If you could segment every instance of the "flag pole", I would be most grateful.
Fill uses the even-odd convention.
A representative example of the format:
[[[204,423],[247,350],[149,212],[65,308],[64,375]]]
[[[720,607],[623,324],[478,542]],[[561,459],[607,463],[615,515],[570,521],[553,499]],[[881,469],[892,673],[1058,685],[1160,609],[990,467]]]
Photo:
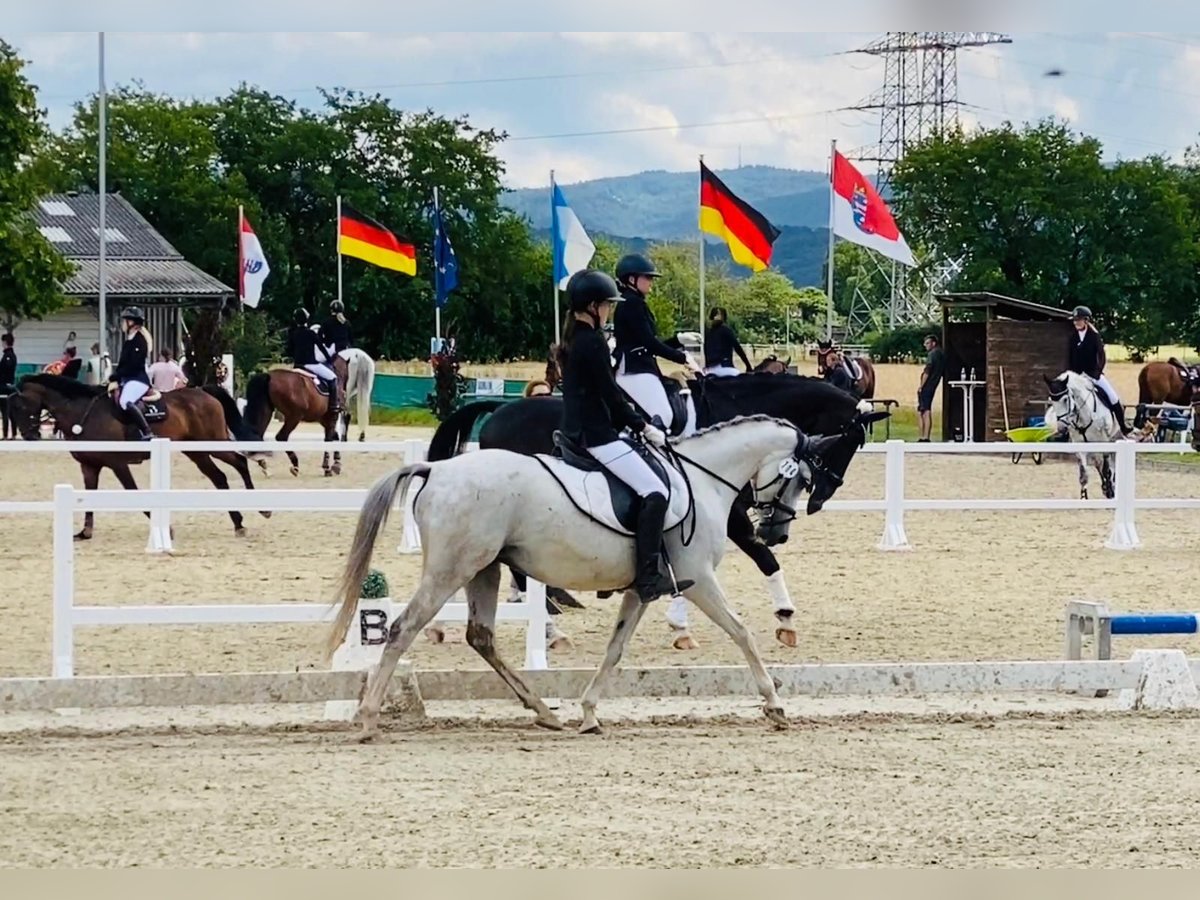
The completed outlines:
[[[105,63],[105,47],[104,32],[98,32],[98,80],[99,84],[98,101],[98,227],[99,239],[98,262],[98,314],[100,330],[99,340],[101,360],[108,352],[107,330],[106,253],[106,145],[107,141]]]
[[[239,312],[244,312],[244,263],[242,243],[242,235],[244,228],[244,208],[242,204],[238,205],[237,240],[238,280]]]
[[[705,318],[705,244],[704,231],[700,228],[699,233],[699,298],[700,326],[699,330],[700,342],[700,354],[702,360],[704,353]],[[698,161],[703,168],[704,156],[700,153]],[[698,192],[698,206],[700,202],[700,196]],[[698,184],[698,190],[702,189]]]
[[[555,346],[561,344],[561,323],[559,289],[554,254],[556,235],[552,233],[551,237],[552,251],[552,264],[551,269],[554,304],[554,324]],[[550,188],[552,211],[552,229],[553,231],[554,208],[554,170],[550,169]]]
[[[440,273],[437,255],[437,237],[435,233],[434,261],[433,270],[435,290],[435,335],[440,341],[441,335],[441,316],[438,292],[438,282]],[[433,198],[435,222],[435,232],[439,231],[442,226],[440,215],[438,187],[434,185],[433,190]],[[441,240],[445,240],[444,233]]]
[[[829,218],[828,223],[829,233],[827,273],[827,312],[826,339],[832,341],[834,308],[834,253],[835,245],[834,222],[834,186],[836,139],[831,140],[829,195]]]
[[[339,193],[336,202],[336,227],[335,244],[337,252],[338,265],[337,270],[338,279],[337,282],[337,300],[343,301],[343,286],[342,255],[340,251],[340,225],[342,216],[341,209],[341,197]]]

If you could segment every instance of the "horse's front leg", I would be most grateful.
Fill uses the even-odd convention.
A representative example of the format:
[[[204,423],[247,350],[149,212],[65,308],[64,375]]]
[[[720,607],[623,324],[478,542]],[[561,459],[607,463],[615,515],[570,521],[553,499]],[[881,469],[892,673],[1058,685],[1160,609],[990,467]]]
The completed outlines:
[[[1089,476],[1087,470],[1087,462],[1088,458],[1086,454],[1078,454],[1078,468],[1080,491],[1080,499],[1087,500],[1088,496],[1087,486],[1089,481]]]
[[[100,467],[89,463],[80,463],[85,490],[93,491],[97,489]],[[75,541],[90,540],[93,535],[94,512],[90,509],[85,512],[83,529],[74,536]]]

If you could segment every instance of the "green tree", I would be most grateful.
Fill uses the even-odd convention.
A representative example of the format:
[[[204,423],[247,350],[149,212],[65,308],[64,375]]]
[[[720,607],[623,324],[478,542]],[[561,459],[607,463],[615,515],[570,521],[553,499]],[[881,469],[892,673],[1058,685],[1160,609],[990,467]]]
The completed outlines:
[[[38,179],[36,170],[28,163],[46,137],[44,111],[37,107],[36,91],[23,74],[25,63],[8,43],[0,39],[0,308],[8,319],[40,318],[61,308],[66,303],[60,284],[71,274],[72,268],[39,232],[30,213],[45,187]]]
[[[1178,332],[1194,305],[1197,261],[1195,215],[1184,188],[1182,171],[1155,158],[1104,166],[1098,140],[1071,134],[1063,124],[1044,122],[1017,130],[1010,125],[965,135],[960,132],[929,141],[909,151],[893,172],[897,206],[911,236],[943,256],[966,258],[961,282],[973,289],[994,291],[1063,308],[1085,303],[1092,307],[1109,340],[1121,341],[1134,349],[1146,349]]]
[[[810,287],[799,291],[785,275],[769,270],[764,270],[737,284],[727,304],[731,318],[736,321],[738,329],[744,340],[755,343],[782,343],[789,332],[795,340],[805,340],[816,335],[817,314],[825,308],[825,296],[818,290]],[[789,314],[794,318],[789,330],[788,321]]]

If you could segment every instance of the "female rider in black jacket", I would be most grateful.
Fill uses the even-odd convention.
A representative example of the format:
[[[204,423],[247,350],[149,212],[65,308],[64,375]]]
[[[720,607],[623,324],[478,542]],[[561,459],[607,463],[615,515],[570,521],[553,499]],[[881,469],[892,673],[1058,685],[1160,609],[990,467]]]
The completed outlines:
[[[150,381],[147,369],[147,363],[152,351],[152,337],[144,325],[144,315],[140,307],[126,307],[120,315],[121,327],[125,334],[125,339],[117,365],[109,380],[109,392],[119,391],[117,399],[118,406],[128,414],[138,428],[140,440],[150,440],[153,435],[141,409],[137,404],[150,389]]]
[[[584,270],[573,276],[567,286],[569,311],[560,358],[564,407],[560,429],[564,436],[588,453],[642,498],[637,524],[635,588],[644,603],[664,594],[673,594],[692,586],[692,581],[675,582],[661,557],[662,531],[668,504],[664,485],[637,452],[618,438],[617,428],[625,427],[659,447],[665,444],[665,434],[654,425],[648,425],[622,395],[613,376],[608,347],[601,332],[613,305],[623,300],[612,278],[598,270]]]

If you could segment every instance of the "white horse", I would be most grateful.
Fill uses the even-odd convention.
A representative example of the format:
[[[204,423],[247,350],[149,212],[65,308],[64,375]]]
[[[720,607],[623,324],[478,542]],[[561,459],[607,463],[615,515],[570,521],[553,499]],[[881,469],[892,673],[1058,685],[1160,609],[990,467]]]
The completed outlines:
[[[358,348],[348,348],[338,355],[347,362],[348,370],[343,418],[342,437],[343,441],[348,440],[350,421],[350,403],[353,398],[357,398],[357,422],[359,429],[359,442],[366,440],[366,429],[369,424],[371,397],[375,375],[375,361],[364,351]]]
[[[1046,426],[1056,431],[1065,427],[1073,442],[1109,443],[1125,439],[1115,415],[1098,397],[1099,387],[1090,377],[1068,370],[1053,380],[1043,375],[1049,389],[1051,403],[1045,415]],[[1111,500],[1115,495],[1115,455],[1111,453],[1097,454],[1078,453],[1080,494],[1081,499],[1088,499],[1087,487],[1089,480],[1087,468],[1089,457],[1095,457],[1092,461],[1100,475],[1104,497]]]
[[[357,713],[365,739],[374,734],[385,694],[399,658],[457,590],[465,586],[469,612],[466,640],[506,682],[542,728],[562,729],[560,721],[497,654],[493,635],[502,565],[513,567],[542,582],[585,591],[624,590],[624,597],[603,662],[582,697],[584,733],[599,731],[595,712],[602,682],[617,664],[646,607],[631,586],[636,575],[631,520],[617,512],[633,498],[600,472],[588,472],[556,457],[490,449],[460,455],[439,462],[409,465],[383,477],[371,488],[363,506],[338,590],[341,606],[328,643],[330,654],[341,644],[354,616],[375,544],[390,511],[416,478],[423,480],[412,509],[422,537],[423,569],[418,589],[392,626],[378,666],[372,668]],[[726,524],[735,495],[751,479],[779,493],[787,482],[800,476],[812,485],[807,512],[815,513],[836,490],[843,473],[827,470],[823,461],[836,454],[839,442],[860,440],[855,433],[806,439],[790,422],[754,415],[715,425],[672,443],[682,469],[672,473],[671,505],[663,542],[676,579],[694,581],[684,595],[724,630],[743,651],[762,697],[767,718],[786,726],[780,698],[748,630],[730,607],[714,572],[726,550]]]

